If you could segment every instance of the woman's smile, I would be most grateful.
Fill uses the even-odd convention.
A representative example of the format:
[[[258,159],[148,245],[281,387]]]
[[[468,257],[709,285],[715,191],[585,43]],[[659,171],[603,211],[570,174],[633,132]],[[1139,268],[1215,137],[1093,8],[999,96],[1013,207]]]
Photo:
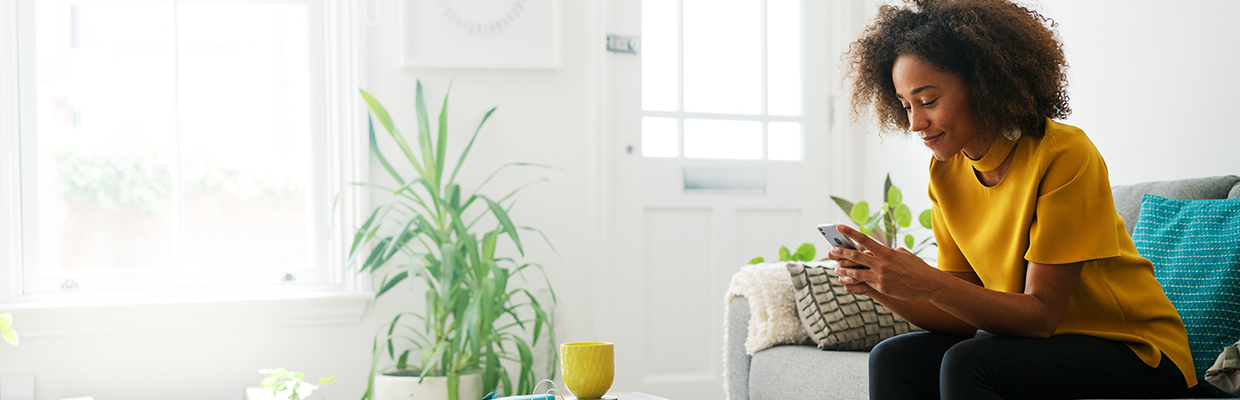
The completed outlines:
[[[985,153],[993,139],[980,134],[970,104],[968,88],[960,77],[940,70],[914,55],[905,54],[898,57],[892,66],[892,81],[897,96],[907,113],[909,123],[908,131],[916,132],[938,161],[946,161],[963,150],[968,156],[980,158]]]

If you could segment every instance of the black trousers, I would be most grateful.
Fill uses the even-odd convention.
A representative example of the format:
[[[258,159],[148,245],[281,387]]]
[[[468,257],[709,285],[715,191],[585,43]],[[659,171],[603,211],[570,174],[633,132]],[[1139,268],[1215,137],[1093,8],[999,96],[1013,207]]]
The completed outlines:
[[[1124,343],[1083,335],[1058,335],[1044,340],[999,336],[981,331],[973,338],[943,334],[921,332],[901,335],[883,341],[871,351],[869,361],[870,399],[1023,399],[1138,398],[1163,398],[1186,397],[1188,392],[1184,378],[1178,367],[1164,355],[1157,368],[1148,367]]]

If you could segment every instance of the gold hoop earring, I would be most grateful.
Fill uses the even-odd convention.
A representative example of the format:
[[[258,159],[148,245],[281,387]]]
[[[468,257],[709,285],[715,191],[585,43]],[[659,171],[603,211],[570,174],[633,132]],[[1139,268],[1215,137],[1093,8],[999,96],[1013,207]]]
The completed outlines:
[[[1020,128],[1015,126],[1007,129],[1001,134],[1007,139],[1012,141],[1016,141],[1022,136],[1022,132]]]

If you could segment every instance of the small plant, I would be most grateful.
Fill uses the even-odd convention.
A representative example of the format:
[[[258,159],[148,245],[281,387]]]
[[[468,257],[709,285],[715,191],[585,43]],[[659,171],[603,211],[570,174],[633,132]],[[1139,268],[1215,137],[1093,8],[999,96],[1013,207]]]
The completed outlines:
[[[15,346],[18,346],[18,337],[16,332],[12,328],[12,315],[9,313],[0,314],[0,329],[3,333],[3,337],[5,341]]]
[[[864,201],[853,203],[835,196],[830,196],[836,203],[858,226],[858,230],[864,234],[869,235],[891,248],[895,249],[901,228],[909,228],[912,223],[913,214],[907,205],[902,203],[902,193],[897,187],[893,185],[889,173],[885,181],[883,202],[880,208],[872,214],[870,205]],[[924,250],[932,246],[938,246],[933,241],[933,234],[917,243],[913,235],[905,234],[903,238],[903,245],[914,253],[919,255]],[[921,226],[928,230],[932,228],[932,211],[928,209],[921,212],[918,219]]]
[[[778,262],[791,261],[797,261],[806,262],[813,261],[816,251],[815,247],[809,243],[804,243],[798,247],[796,253],[791,253],[789,249],[785,246],[780,246]],[[758,264],[766,262],[763,257],[755,257],[754,259],[750,260],[748,264]]]
[[[262,382],[261,387],[271,389],[273,397],[277,399],[293,399],[304,400],[323,384],[334,381],[336,377],[325,378],[319,379],[318,385],[311,384],[303,380],[305,374],[298,372],[290,371],[284,368],[275,368],[271,369],[263,369],[259,370],[260,374],[269,375]],[[324,397],[320,392],[320,397]]]

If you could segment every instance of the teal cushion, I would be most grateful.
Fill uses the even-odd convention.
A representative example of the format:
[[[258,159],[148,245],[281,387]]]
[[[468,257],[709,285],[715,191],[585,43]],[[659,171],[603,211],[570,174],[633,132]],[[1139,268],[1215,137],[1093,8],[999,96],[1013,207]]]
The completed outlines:
[[[1143,198],[1140,212],[1133,236],[1138,252],[1153,263],[1157,280],[1161,283],[1167,296],[1177,309],[1185,325],[1196,371],[1200,379],[1225,347],[1240,339],[1240,199],[1196,200],[1170,199],[1147,194]]]

